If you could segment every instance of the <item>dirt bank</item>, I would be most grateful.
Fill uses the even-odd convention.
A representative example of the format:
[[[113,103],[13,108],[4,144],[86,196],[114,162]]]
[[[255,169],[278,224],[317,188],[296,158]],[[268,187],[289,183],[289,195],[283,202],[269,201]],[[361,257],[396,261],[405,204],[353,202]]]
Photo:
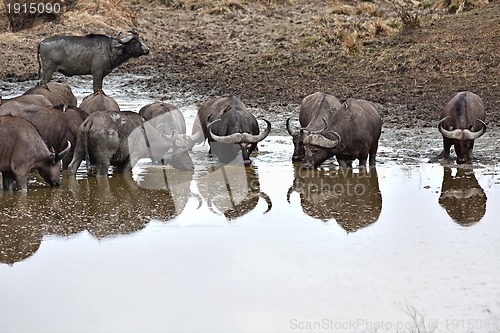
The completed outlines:
[[[361,1],[284,1],[280,4],[268,5],[260,1],[228,4],[209,7],[164,6],[157,3],[132,5],[115,0],[96,3],[81,1],[75,10],[64,15],[59,24],[47,23],[16,33],[0,33],[0,56],[3,61],[0,71],[0,79],[14,81],[37,77],[36,46],[41,39],[54,34],[114,33],[135,25],[152,51],[150,55],[129,62],[118,70],[153,75],[153,79],[139,79],[135,82],[154,92],[168,96],[170,90],[192,92],[204,96],[235,94],[250,106],[265,108],[278,113],[291,104],[299,103],[302,98],[315,91],[327,91],[342,98],[353,97],[369,99],[381,104],[385,127],[435,126],[439,110],[457,91],[470,90],[482,96],[486,104],[488,125],[495,126],[499,120],[500,91],[499,87],[500,67],[500,3],[496,2],[454,15],[441,11],[421,12],[421,28],[399,32],[397,13],[383,1],[372,1],[372,10],[359,11]]]

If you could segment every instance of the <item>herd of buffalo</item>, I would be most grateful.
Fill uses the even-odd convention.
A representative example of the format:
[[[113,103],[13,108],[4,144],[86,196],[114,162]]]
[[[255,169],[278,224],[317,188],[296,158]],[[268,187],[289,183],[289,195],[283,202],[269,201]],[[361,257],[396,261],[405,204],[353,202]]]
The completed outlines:
[[[120,35],[54,36],[39,42],[38,53],[41,80],[38,85],[19,96],[1,101],[0,110],[0,166],[4,190],[27,190],[27,180],[31,170],[36,170],[50,186],[60,186],[60,169],[64,169],[75,175],[82,162],[86,161],[87,173],[106,176],[111,165],[115,172],[129,172],[140,158],[149,158],[153,161],[168,164],[180,170],[193,170],[194,166],[189,153],[194,146],[209,140],[209,154],[215,154],[221,163],[228,163],[241,156],[245,165],[251,164],[250,155],[257,150],[257,144],[266,138],[271,130],[271,123],[264,118],[265,129],[261,131],[258,120],[236,96],[209,99],[199,109],[191,134],[187,134],[184,116],[178,108],[168,103],[158,102],[144,106],[138,112],[121,111],[117,103],[102,91],[103,78],[116,67],[131,58],[149,54],[149,49],[141,42],[136,29],[130,29],[128,35],[120,39]],[[286,129],[293,139],[294,149],[292,160],[300,163],[302,168],[311,169],[319,167],[324,161],[334,156],[341,167],[351,167],[354,160],[358,159],[360,167],[375,165],[379,139],[382,132],[382,122],[375,105],[369,101],[350,98],[344,101],[323,92],[316,92],[304,98],[300,106],[298,118],[301,127],[292,129],[291,118],[286,119]],[[455,150],[458,163],[470,163],[474,143],[486,130],[484,105],[480,97],[468,90],[456,94],[444,107],[437,127],[443,137],[444,148],[439,157],[449,158],[451,145]],[[68,85],[51,81],[52,74],[57,71],[67,76],[89,74],[93,77],[93,93],[85,98],[78,107],[76,99]]]

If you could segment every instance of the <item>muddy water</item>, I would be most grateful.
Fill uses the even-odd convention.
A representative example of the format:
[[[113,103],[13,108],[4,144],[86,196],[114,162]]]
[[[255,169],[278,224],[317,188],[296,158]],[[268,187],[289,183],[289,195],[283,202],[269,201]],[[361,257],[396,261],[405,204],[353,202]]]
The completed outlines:
[[[500,223],[500,165],[488,158],[491,147],[478,143],[474,168],[460,168],[427,162],[439,149],[440,140],[434,129],[399,130],[385,129],[381,142],[377,168],[366,172],[355,169],[351,172],[338,171],[333,161],[317,172],[305,172],[293,166],[290,160],[292,145],[282,126],[276,125],[271,134],[261,145],[252,167],[229,166],[222,168],[206,157],[207,146],[197,146],[192,155],[196,165],[195,172],[181,172],[141,160],[130,175],[116,175],[107,180],[86,177],[82,168],[75,180],[64,174],[62,187],[51,189],[34,177],[27,195],[0,193],[0,332],[283,332],[294,331],[371,332],[415,332],[417,315],[420,331],[451,332],[497,332],[500,328]],[[127,89],[129,78],[116,76],[108,92],[124,109],[137,110],[140,106],[161,98],[160,94]],[[196,98],[169,93],[167,100],[178,105],[185,114],[189,129],[194,119]],[[287,115],[270,116],[273,125],[284,121]],[[88,92],[76,90],[79,101]]]

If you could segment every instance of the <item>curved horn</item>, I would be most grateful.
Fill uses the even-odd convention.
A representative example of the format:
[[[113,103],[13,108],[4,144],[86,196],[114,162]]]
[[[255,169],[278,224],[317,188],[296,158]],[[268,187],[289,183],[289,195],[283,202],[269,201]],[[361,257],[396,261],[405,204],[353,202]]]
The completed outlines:
[[[132,27],[127,31],[130,33],[134,35],[138,35],[138,32],[136,28]]]
[[[325,117],[322,117],[322,119],[324,123],[324,128],[318,131],[310,131],[306,130],[307,133],[310,134],[319,134],[323,132],[328,127],[328,123]]]
[[[456,129],[452,131],[445,130],[442,126],[442,123],[450,116],[448,116],[441,119],[438,124],[438,129],[441,134],[445,137],[449,139],[455,139],[460,140],[462,139],[463,131],[460,129]]]
[[[286,119],[286,127],[287,131],[291,136],[295,136],[299,134],[299,131],[292,131],[290,127],[290,122],[292,118],[293,117],[290,117]]]
[[[271,130],[271,123],[266,119],[262,118],[267,124],[266,128],[263,132],[258,135],[254,135],[247,133],[242,133],[242,140],[240,141],[247,143],[257,143],[265,139],[269,134]]]
[[[483,135],[486,131],[486,123],[479,119],[475,119],[478,121],[483,125],[481,130],[476,132],[473,132],[469,130],[463,130],[463,140],[473,140],[477,139]]]
[[[208,131],[209,129],[209,135],[211,139],[217,142],[226,143],[237,143],[242,141],[242,134],[240,133],[235,133],[230,135],[224,136],[219,136],[212,133],[211,126],[215,123],[221,121],[221,119],[220,118],[210,122],[207,126]],[[209,117],[207,117],[208,121]]]
[[[304,144],[309,144],[319,146],[324,148],[331,149],[337,146],[341,140],[340,136],[337,132],[332,132],[337,138],[338,139],[334,140],[329,139],[322,135],[316,134],[311,134],[306,137],[304,141]]]
[[[187,135],[187,137],[189,144],[189,148],[187,149],[191,150],[194,146],[197,143],[203,141],[204,137],[203,131],[199,123],[194,125],[199,129],[193,134],[189,135]]]
[[[122,39],[118,41],[122,44],[124,44],[130,42],[130,41],[137,36],[134,35],[129,35],[125,37]]]
[[[67,154],[70,150],[72,146],[70,141],[67,141],[67,146],[64,150],[57,154],[56,160],[62,160]]]
[[[116,32],[113,37],[113,38],[118,39],[121,34],[121,31],[118,31],[120,32]]]

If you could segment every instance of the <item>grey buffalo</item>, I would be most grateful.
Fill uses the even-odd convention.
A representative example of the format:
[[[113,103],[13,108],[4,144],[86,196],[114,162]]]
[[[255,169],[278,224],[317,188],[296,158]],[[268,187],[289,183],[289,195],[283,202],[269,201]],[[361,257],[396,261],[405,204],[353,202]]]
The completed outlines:
[[[307,134],[324,129],[324,123],[323,118],[328,118],[333,111],[342,108],[342,104],[335,96],[327,94],[323,92],[317,92],[307,96],[302,100],[299,111],[299,121],[301,128],[297,130],[293,130],[290,125],[291,118],[286,119],[286,127],[288,132],[292,137],[294,147],[294,151],[292,157],[292,161],[302,161],[305,153],[303,141]]]
[[[116,101],[111,97],[107,95],[102,91],[91,94],[85,97],[81,103],[79,107],[87,113],[90,114],[97,111],[120,111],[120,108]]]
[[[192,162],[190,158],[186,161],[180,158],[169,161],[167,154],[175,140],[174,138],[162,135],[136,112],[126,111],[99,111],[91,114],[82,124],[79,129],[77,142],[73,159],[69,167],[71,174],[75,175],[82,161],[86,160],[99,177],[107,175],[109,166],[113,166],[116,173],[130,172],[135,163],[141,158],[150,158],[154,161],[165,159],[175,167],[187,169],[192,168]]]
[[[268,120],[263,119],[267,124],[266,128],[261,134],[258,122],[255,117],[237,97],[231,96],[211,99],[205,102],[198,111],[197,118],[193,126],[193,134],[202,129],[204,135],[208,140],[210,147],[210,154],[214,153],[222,163],[228,163],[232,161],[241,153],[242,158],[245,165],[251,165],[250,155],[255,149],[258,143],[267,137],[271,129],[271,124]]]
[[[305,168],[314,168],[318,167],[327,159],[331,157],[336,156],[339,165],[343,167],[352,166],[352,161],[358,158],[360,167],[365,167],[368,159],[370,167],[375,165],[375,160],[382,128],[382,122],[377,110],[373,103],[364,100],[360,100],[349,98],[340,109],[333,111],[328,119],[324,118],[324,128],[316,133],[311,133],[304,139],[305,155],[301,165]]]
[[[37,129],[30,123],[22,118],[7,116],[2,116],[0,119],[0,136],[2,139],[0,146],[0,170],[2,173],[3,189],[12,191],[17,183],[17,188],[23,191],[27,191],[27,181],[31,170],[35,169],[50,186],[59,186],[61,183],[60,177],[61,161],[71,148],[69,141],[66,148],[58,153],[49,150],[40,135]]]
[[[67,76],[78,75],[85,75],[89,74],[93,76],[93,91],[96,92],[102,89],[103,78],[110,73],[115,68],[131,58],[149,54],[149,48],[142,43],[136,30],[132,29],[126,37],[119,39],[119,34],[112,37],[100,34],[91,34],[84,36],[52,36],[40,42],[38,46],[37,53],[39,64],[40,85],[43,85],[50,81],[53,73],[57,71]]]
[[[34,125],[47,145],[57,151],[62,151],[69,141],[75,148],[75,146],[79,127],[88,115],[83,111],[73,106],[60,105],[54,106],[42,106],[32,105],[14,102],[10,102],[0,107],[0,116],[8,115],[22,118],[28,121]],[[71,148],[62,161],[63,165],[63,169],[67,169],[69,164],[72,160],[74,148]]]
[[[482,99],[477,95],[469,91],[464,91],[456,94],[445,106],[441,113],[438,128],[443,137],[443,142],[444,148],[442,152],[438,157],[449,158],[451,146],[454,146],[457,157],[457,163],[461,164],[470,162],[472,157],[472,153],[475,140],[482,136],[486,130],[485,118],[486,114],[484,105]]]

